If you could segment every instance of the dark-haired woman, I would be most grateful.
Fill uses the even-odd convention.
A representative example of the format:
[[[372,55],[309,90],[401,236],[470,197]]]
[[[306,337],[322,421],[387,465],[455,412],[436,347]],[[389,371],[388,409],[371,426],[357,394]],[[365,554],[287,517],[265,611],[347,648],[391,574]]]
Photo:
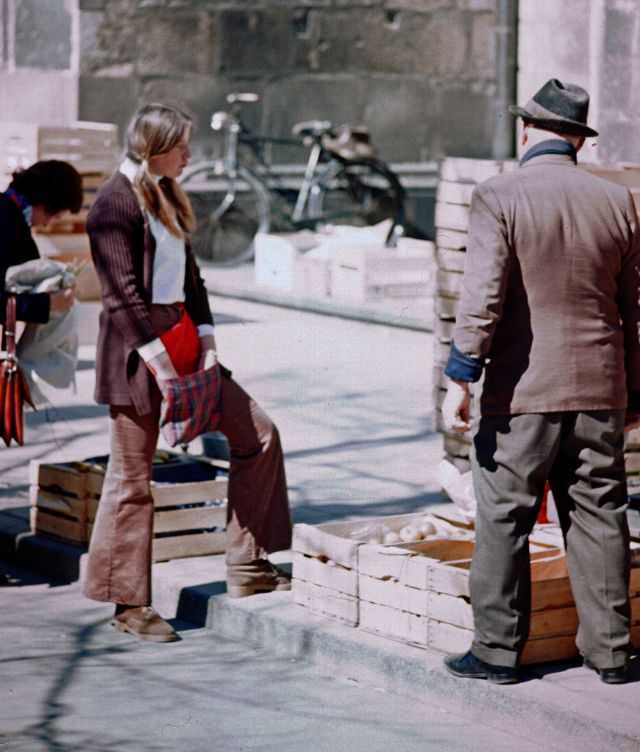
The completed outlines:
[[[82,204],[82,180],[80,174],[68,163],[56,160],[39,161],[28,168],[14,173],[8,189],[0,195],[0,322],[4,321],[5,309],[4,283],[7,269],[39,257],[38,249],[31,233],[31,228],[45,226],[55,217],[67,211],[78,212]],[[64,311],[72,306],[75,298],[74,290],[70,288],[55,293],[21,294],[17,296],[17,320],[35,323],[47,323],[51,311]]]
[[[89,214],[87,225],[95,267],[101,284],[102,308],[96,359],[96,401],[110,405],[110,457],[91,540],[84,590],[88,598],[115,603],[114,627],[148,641],[167,642],[177,639],[174,629],[151,607],[151,562],[154,506],[150,488],[152,459],[158,437],[161,400],[160,382],[178,375],[161,335],[186,316],[196,347],[195,368],[209,368],[217,359],[213,322],[206,291],[187,239],[193,218],[189,201],[176,180],[188,162],[191,118],[180,110],[160,104],[142,106],[131,122],[127,134],[127,157],[116,174],[102,187]],[[234,597],[290,588],[290,580],[267,560],[268,553],[290,547],[291,525],[282,451],[277,428],[245,391],[223,370],[221,431],[226,434],[230,448],[230,462],[226,540],[227,590]]]

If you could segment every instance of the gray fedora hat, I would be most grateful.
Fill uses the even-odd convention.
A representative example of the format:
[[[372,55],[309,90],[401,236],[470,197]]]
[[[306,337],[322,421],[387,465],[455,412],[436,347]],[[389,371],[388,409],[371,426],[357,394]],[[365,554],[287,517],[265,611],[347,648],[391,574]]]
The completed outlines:
[[[556,79],[549,79],[524,107],[514,106],[508,107],[511,113],[524,119],[541,128],[572,135],[585,136],[597,136],[598,132],[586,125],[589,106],[589,96],[586,90],[574,84],[564,84]]]

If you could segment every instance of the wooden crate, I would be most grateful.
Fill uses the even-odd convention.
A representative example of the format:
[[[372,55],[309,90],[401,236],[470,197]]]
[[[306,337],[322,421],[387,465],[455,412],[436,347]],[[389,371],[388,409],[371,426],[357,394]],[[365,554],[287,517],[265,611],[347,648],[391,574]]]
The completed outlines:
[[[254,265],[256,285],[292,292],[297,292],[296,285],[304,282],[305,274],[298,269],[306,251],[314,247],[318,242],[314,233],[308,232],[299,233],[257,233],[255,240],[255,260]]]
[[[406,526],[428,517],[442,534],[445,530],[448,535],[469,535],[469,525],[453,506],[448,504],[430,514],[422,513],[366,518],[353,521],[329,523],[319,525],[297,524],[293,530],[293,581],[292,585],[294,601],[314,611],[334,618],[353,626],[357,625],[359,618],[358,595],[358,549],[372,539],[382,536],[385,531],[398,534]]]
[[[332,264],[332,297],[357,302],[364,302],[390,298],[413,297],[427,297],[432,295],[434,282],[434,247],[432,242],[401,238],[396,249],[385,248],[382,244],[371,244],[335,246]]]
[[[152,558],[156,561],[219,553],[225,551],[227,481],[226,477],[189,482],[166,482],[152,481],[151,489],[155,504],[153,549]],[[30,465],[31,526],[33,532],[82,546],[88,545],[97,512],[104,476],[105,464],[81,462],[44,463],[33,461]]]
[[[384,548],[378,545],[363,545],[359,552],[358,576],[360,628],[421,647],[427,647],[446,652],[464,652],[469,649],[473,636],[473,617],[469,596],[469,574],[473,540],[437,540]],[[532,606],[529,638],[520,657],[523,664],[568,659],[576,656],[575,637],[578,621],[568,576],[566,561],[562,549],[534,541],[531,550]],[[640,631],[640,569],[633,569],[630,588],[634,636]]]
[[[34,123],[18,122],[8,122],[0,123],[0,170],[7,183],[12,172],[19,168],[26,168],[38,160],[55,159],[69,162],[81,173],[110,173],[115,167],[118,149],[117,126],[113,124],[82,121],[78,121],[64,126],[52,126]]]

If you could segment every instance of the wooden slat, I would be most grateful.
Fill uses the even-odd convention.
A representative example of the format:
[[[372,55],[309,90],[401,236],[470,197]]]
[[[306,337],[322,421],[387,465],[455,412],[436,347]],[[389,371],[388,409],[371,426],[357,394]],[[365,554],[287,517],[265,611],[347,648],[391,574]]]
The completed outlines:
[[[436,318],[434,322],[434,333],[440,342],[446,342],[450,343],[452,339],[455,326],[455,321]]]
[[[575,643],[575,635],[562,635],[538,639],[528,640],[525,644],[523,651],[520,658],[520,664],[524,665],[561,660],[567,660],[577,657],[578,653]]]
[[[33,460],[30,464],[30,481],[32,485],[38,485],[46,490],[55,490],[79,498],[83,498],[89,494],[95,494],[97,482],[100,489],[102,484],[102,476],[94,471],[79,469],[86,467],[81,463],[44,463]]]
[[[296,603],[316,612],[339,620],[351,626],[357,626],[359,618],[359,603],[356,597],[342,593],[294,578],[292,582],[293,598]]]
[[[458,305],[458,298],[446,297],[440,295],[436,295],[434,303],[435,303],[434,308],[436,316],[442,318],[455,319]]]
[[[503,171],[503,162],[497,160],[454,157],[448,157],[442,161],[440,176],[441,180],[456,182],[478,183],[499,174]]]
[[[81,521],[60,515],[50,513],[38,507],[31,507],[31,527],[32,531],[39,534],[41,533],[65,541],[81,545],[86,545],[88,541],[88,530],[86,522]]]
[[[330,566],[327,562],[315,557],[310,557],[300,553],[293,552],[293,578],[319,585],[354,597],[358,595],[358,577],[356,571],[337,565]]]
[[[203,529],[212,528],[225,528],[227,511],[226,506],[212,507],[206,507],[202,506],[188,509],[174,509],[157,511],[154,515],[154,533]]]
[[[469,206],[471,202],[471,196],[475,185],[471,183],[466,183],[443,180],[440,180],[437,187],[436,196],[438,202],[464,205]]]
[[[225,549],[226,534],[222,532],[212,532],[187,535],[179,535],[153,539],[152,558],[154,562],[168,560],[176,558],[183,558],[223,553]]]
[[[180,483],[151,483],[151,490],[155,505],[159,507],[226,499],[229,481],[225,480],[215,480]]]
[[[454,230],[446,228],[436,228],[436,249],[447,249],[460,251],[464,252],[468,243],[468,234],[466,230]]]
[[[454,250],[441,247],[436,248],[436,257],[437,265],[439,269],[461,273],[463,273],[467,256],[465,250]]]
[[[442,269],[438,269],[436,275],[436,293],[442,297],[459,298],[462,290],[463,280],[464,275],[460,272],[454,271],[447,271]]]
[[[423,647],[428,646],[429,628],[429,619],[405,611],[401,611],[382,605],[365,601],[360,601],[360,628],[407,643]]]

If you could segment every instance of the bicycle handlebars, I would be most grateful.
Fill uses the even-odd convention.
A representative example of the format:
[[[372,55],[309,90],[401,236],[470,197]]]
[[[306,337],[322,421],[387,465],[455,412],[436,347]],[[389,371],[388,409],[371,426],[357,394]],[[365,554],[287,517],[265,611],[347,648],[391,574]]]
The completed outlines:
[[[300,137],[312,136],[313,137],[319,137],[332,130],[333,126],[330,121],[322,120],[313,120],[309,121],[303,121],[298,123],[293,126],[292,131],[293,135]]]
[[[242,103],[257,103],[260,99],[259,95],[255,93],[251,92],[234,92],[227,95],[226,100],[229,104]]]

